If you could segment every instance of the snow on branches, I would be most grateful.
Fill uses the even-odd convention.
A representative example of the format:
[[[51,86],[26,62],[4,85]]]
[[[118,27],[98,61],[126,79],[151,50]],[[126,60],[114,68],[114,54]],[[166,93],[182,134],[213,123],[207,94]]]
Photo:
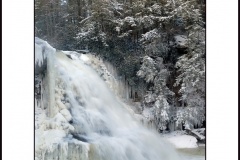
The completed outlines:
[[[166,80],[169,75],[169,74],[168,70],[164,66],[162,58],[158,57],[158,63],[156,63],[154,59],[148,56],[143,57],[143,62],[140,69],[137,73],[138,77],[144,78],[147,83],[153,83],[153,86],[152,91],[148,92],[148,93],[145,97],[145,101],[147,104],[151,104],[154,109],[154,116],[155,122],[157,126],[157,129],[164,130],[166,129],[168,121],[170,120],[170,106],[167,100],[167,96],[171,96],[175,94],[171,91],[169,89],[166,85]],[[158,65],[158,67],[155,66]]]

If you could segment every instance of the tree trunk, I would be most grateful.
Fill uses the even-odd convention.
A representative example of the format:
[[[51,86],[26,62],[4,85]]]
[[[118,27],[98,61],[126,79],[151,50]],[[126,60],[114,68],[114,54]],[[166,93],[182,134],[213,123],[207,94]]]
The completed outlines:
[[[77,5],[78,17],[79,21],[82,14],[81,0],[77,0]]]

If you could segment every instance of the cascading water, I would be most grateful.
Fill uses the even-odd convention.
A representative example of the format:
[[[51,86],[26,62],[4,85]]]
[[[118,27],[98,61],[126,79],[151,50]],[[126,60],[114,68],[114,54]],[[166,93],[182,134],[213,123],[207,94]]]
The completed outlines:
[[[35,133],[35,159],[50,160],[56,159],[65,160],[154,160],[179,160],[179,156],[173,147],[156,133],[145,128],[135,119],[132,116],[110,90],[106,84],[93,69],[82,60],[72,60],[66,56],[63,52],[57,52],[51,56],[48,56],[49,61],[52,63],[50,68],[47,68],[49,74],[48,79],[49,96],[46,100],[50,102],[47,107],[36,106],[35,114],[38,113],[35,117],[37,121]]]

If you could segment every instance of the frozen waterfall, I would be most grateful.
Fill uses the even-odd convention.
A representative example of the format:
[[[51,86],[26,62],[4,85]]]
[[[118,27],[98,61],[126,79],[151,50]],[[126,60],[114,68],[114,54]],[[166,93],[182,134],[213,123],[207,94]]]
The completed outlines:
[[[39,85],[39,95],[35,100],[35,159],[38,160],[120,160],[176,160],[180,159],[177,153],[173,147],[156,133],[147,129],[136,120],[115,96],[104,81],[100,77],[94,69],[88,65],[89,58],[84,57],[68,58],[67,52],[57,51],[40,39],[37,39],[35,57],[38,68],[42,66],[43,62],[47,60],[45,72],[47,74],[38,73],[37,79],[41,85]]]

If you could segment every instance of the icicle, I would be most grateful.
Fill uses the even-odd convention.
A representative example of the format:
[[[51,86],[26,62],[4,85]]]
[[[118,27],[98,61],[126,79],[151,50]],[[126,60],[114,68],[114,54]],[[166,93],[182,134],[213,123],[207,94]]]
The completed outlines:
[[[55,67],[57,66],[54,66],[54,56],[52,54],[48,54],[47,61],[47,72],[49,88],[49,101],[48,105],[49,117],[53,117],[55,115],[54,111],[55,113],[55,107],[54,109],[55,103]]]
[[[43,78],[41,74],[40,77],[40,83],[41,83],[40,87],[41,85],[40,90],[41,90],[40,93],[40,109],[41,107],[44,111],[43,97],[43,93],[44,95],[43,90]]]

